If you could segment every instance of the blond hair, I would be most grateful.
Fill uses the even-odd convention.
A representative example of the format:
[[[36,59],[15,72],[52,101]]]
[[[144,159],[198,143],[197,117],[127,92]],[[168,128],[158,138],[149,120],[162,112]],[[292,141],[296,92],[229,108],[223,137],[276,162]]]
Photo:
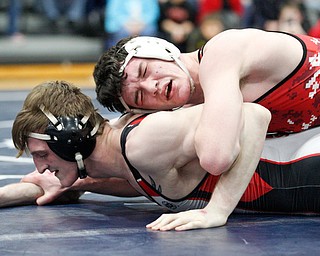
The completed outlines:
[[[89,115],[90,116],[89,121],[94,127],[97,123],[103,124],[105,119],[98,113],[89,97],[81,92],[80,88],[77,87],[72,84],[65,81],[48,81],[50,82],[45,82],[33,88],[31,92],[27,96],[21,110],[17,115],[13,124],[12,131],[12,137],[14,145],[19,152],[17,157],[21,156],[26,149],[28,136],[30,132],[38,132],[43,133],[49,124],[49,120],[40,109],[39,106],[43,105],[47,111],[51,112],[55,117],[64,116],[73,117]],[[101,134],[101,129],[99,131]]]

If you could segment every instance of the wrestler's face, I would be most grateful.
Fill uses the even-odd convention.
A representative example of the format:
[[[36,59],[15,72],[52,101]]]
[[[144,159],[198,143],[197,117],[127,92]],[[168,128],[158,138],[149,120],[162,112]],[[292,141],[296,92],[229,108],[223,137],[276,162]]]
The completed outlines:
[[[151,109],[170,109],[182,106],[187,103],[191,96],[191,87],[189,78],[181,68],[172,61],[166,61],[154,59],[132,58],[129,62],[124,71],[125,73],[125,79],[122,88],[122,97],[129,106],[134,108]]]
[[[28,138],[28,148],[33,158],[34,163],[39,173],[43,173],[46,169],[54,173],[56,177],[60,180],[61,185],[65,187],[71,186],[78,178],[77,167],[76,163],[63,160],[52,151],[48,146],[46,142],[38,139],[32,138]]]

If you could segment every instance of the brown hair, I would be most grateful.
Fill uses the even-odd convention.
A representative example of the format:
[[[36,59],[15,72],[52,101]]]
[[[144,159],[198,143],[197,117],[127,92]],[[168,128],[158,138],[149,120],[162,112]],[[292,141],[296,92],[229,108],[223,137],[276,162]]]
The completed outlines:
[[[126,110],[119,99],[121,93],[123,78],[123,73],[120,74],[119,70],[125,59],[128,54],[124,48],[124,44],[128,42],[133,37],[129,37],[119,41],[116,45],[108,49],[100,58],[95,66],[93,74],[96,86],[97,100],[106,108],[111,111],[116,111],[123,112]]]
[[[94,126],[98,123],[102,124],[104,121],[103,117],[98,113],[89,97],[81,92],[79,88],[65,81],[48,81],[50,82],[45,82],[33,88],[31,92],[27,96],[21,110],[17,115],[13,124],[12,131],[12,137],[14,145],[19,151],[18,156],[17,157],[21,156],[26,149],[28,136],[30,132],[38,132],[43,133],[49,124],[49,120],[40,109],[39,106],[43,105],[47,111],[51,112],[55,116],[67,116],[72,117],[90,115],[89,122]],[[100,124],[100,134],[103,127]]]

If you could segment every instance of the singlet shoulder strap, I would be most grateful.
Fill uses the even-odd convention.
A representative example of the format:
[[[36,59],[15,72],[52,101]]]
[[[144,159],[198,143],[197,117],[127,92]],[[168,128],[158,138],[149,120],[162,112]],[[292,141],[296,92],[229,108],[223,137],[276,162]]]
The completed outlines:
[[[149,114],[145,114],[141,116],[140,116],[133,120],[129,123],[126,126],[123,130],[121,134],[120,141],[121,148],[122,152],[122,154],[126,162],[133,174],[136,179],[139,178],[141,178],[141,176],[137,170],[131,164],[126,155],[126,150],[125,146],[127,138],[128,135],[130,131],[140,124],[140,122]]]
[[[206,45],[201,46],[201,47],[198,51],[198,59],[199,63],[200,63],[203,56],[204,46]]]

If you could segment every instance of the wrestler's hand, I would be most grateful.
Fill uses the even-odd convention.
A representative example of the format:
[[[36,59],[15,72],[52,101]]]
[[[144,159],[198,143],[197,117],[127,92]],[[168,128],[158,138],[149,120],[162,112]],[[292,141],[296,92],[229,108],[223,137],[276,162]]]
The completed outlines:
[[[158,219],[151,223],[145,227],[149,228],[153,230],[165,231],[172,230],[181,231],[193,229],[208,228],[221,226],[226,224],[227,220],[227,217],[222,215],[216,214],[212,214],[208,213],[205,209],[197,209],[195,210],[191,210],[178,213],[162,214]]]
[[[35,171],[29,174],[28,174],[22,178],[21,182],[26,182],[35,184],[42,188],[44,192],[44,194],[39,197],[35,202],[39,205],[43,205],[51,203],[63,194],[68,188],[62,188],[62,187],[58,178],[52,173],[48,171],[46,171],[42,174],[41,174],[37,171]]]

